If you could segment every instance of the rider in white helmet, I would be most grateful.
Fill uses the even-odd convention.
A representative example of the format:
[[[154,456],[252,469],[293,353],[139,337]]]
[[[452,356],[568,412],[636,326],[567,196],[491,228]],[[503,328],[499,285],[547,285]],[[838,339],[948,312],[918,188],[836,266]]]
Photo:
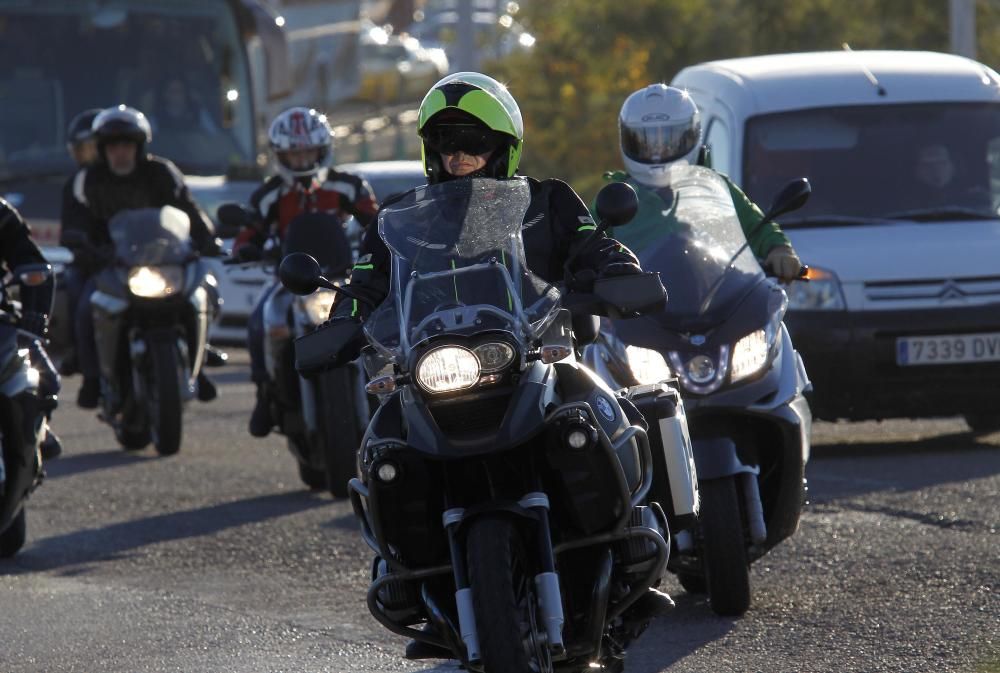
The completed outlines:
[[[631,94],[623,104],[619,117],[620,145],[625,171],[605,173],[605,180],[627,182],[637,190],[640,203],[639,211],[628,227],[614,234],[620,241],[637,252],[658,239],[673,200],[673,194],[668,188],[672,167],[679,164],[708,166],[707,153],[702,142],[702,126],[698,108],[686,91],[663,84],[652,84]],[[786,281],[798,278],[802,265],[790,242],[776,223],[772,222],[762,227],[757,227],[764,214],[727,176],[719,174],[728,186],[739,219],[753,251],[776,276]]]
[[[325,115],[307,107],[292,107],[276,116],[269,129],[269,144],[274,153],[278,172],[263,183],[251,196],[253,223],[241,232],[234,243],[234,255],[246,261],[260,258],[267,239],[273,235],[282,241],[292,220],[303,213],[328,213],[338,218],[343,225],[352,215],[363,228],[374,222],[378,207],[370,187],[362,177],[332,169],[333,155],[333,134]],[[248,322],[248,343],[251,359],[251,375],[258,387],[257,401],[249,423],[249,431],[253,436],[262,437],[269,434],[274,424],[270,408],[271,384],[264,359],[263,306],[272,291],[268,291],[259,301]]]

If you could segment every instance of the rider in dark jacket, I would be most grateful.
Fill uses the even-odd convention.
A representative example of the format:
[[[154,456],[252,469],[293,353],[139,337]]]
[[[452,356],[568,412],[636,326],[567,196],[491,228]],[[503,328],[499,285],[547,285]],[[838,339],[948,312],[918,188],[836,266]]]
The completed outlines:
[[[145,145],[152,140],[151,126],[145,116],[137,110],[122,105],[103,111],[92,123],[97,142],[98,159],[95,164],[81,169],[74,178],[73,195],[78,207],[72,209],[65,226],[74,246],[88,251],[97,269],[105,266],[111,259],[111,242],[107,224],[114,215],[125,209],[176,207],[189,215],[193,246],[204,255],[214,256],[221,253],[212,222],[193,200],[185,184],[183,174],[168,160],[144,152]],[[78,397],[78,405],[84,408],[96,408],[99,400],[99,371],[90,302],[95,283],[92,276],[84,288],[76,311],[75,330],[80,368],[85,378]],[[205,402],[216,397],[215,387],[202,370],[198,379],[198,397]]]
[[[47,332],[54,291],[54,281],[51,275],[35,284],[23,284],[20,293],[21,310],[18,319],[18,327],[34,336],[24,344],[29,350],[32,364],[39,372],[38,394],[42,401],[42,407],[49,418],[56,407],[60,383],[59,376],[44,349],[43,344]],[[0,266],[11,271],[22,265],[47,263],[37,246],[30,237],[30,229],[15,208],[0,197]],[[62,451],[61,444],[57,436],[49,429],[41,444],[42,459],[55,459]]]
[[[507,179],[516,174],[523,143],[523,123],[518,105],[502,84],[480,73],[456,73],[438,82],[422,101],[418,116],[418,130],[423,142],[423,161],[429,185],[450,180],[478,178]],[[534,273],[551,283],[566,281],[573,290],[589,291],[598,277],[642,272],[635,257],[624,245],[603,235],[595,240],[590,238],[596,226],[587,207],[571,187],[562,181],[550,179],[540,181],[529,178],[531,200],[523,220],[522,229],[527,264]],[[388,294],[390,271],[390,253],[374,226],[366,230],[360,258],[353,270],[350,285],[377,306]],[[630,609],[641,618],[650,618],[674,605],[669,596],[653,588]],[[332,311],[335,319],[366,319],[373,307],[346,297],[335,304]],[[412,659],[450,657],[449,652],[415,639],[406,646],[406,657]],[[565,277],[564,263],[576,253],[570,279]]]

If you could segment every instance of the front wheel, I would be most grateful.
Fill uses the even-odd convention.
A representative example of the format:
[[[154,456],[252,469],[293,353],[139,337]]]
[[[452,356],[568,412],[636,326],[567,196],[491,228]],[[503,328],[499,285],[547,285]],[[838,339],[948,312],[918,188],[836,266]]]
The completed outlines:
[[[162,456],[177,454],[180,448],[182,435],[182,404],[180,382],[182,375],[176,346],[168,341],[157,341],[150,344],[152,378],[148,381],[147,398],[152,438],[156,451]]]
[[[361,425],[357,408],[358,398],[353,367],[343,367],[323,374],[319,380],[317,400],[317,412],[320,417],[326,472],[326,481],[330,494],[336,498],[345,498],[349,496],[348,482],[357,474],[357,452],[366,428]],[[360,401],[367,406],[367,398]]]
[[[9,558],[15,555],[23,546],[26,540],[26,510],[22,507],[16,517],[12,520],[7,529],[0,533],[0,558]]]
[[[552,661],[540,629],[533,579],[526,552],[514,522],[504,517],[485,516],[472,523],[467,538],[467,557],[473,604],[480,644],[482,661],[485,673],[552,673]]]
[[[703,554],[707,585],[711,608],[717,614],[723,616],[739,616],[746,612],[750,603],[750,588],[749,569],[743,523],[736,482],[738,475],[717,479],[707,480],[700,483],[702,503],[699,517],[703,540]]]

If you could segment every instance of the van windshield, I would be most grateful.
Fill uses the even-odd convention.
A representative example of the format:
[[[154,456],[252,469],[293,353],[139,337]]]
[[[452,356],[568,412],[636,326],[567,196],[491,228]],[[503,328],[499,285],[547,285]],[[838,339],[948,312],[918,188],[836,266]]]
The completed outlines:
[[[789,179],[806,176],[814,189],[805,207],[781,221],[787,226],[805,223],[843,223],[851,219],[910,218],[920,220],[939,220],[996,217],[1000,208],[1000,103],[943,103],[823,108],[760,116],[747,120],[743,187],[749,196],[764,207]]]
[[[248,67],[230,4],[222,0],[110,0],[98,3],[75,0],[0,0],[0,101],[0,179],[69,172],[72,166],[66,148],[66,125],[80,111],[125,103],[146,113],[154,129],[150,151],[173,160],[185,173],[197,175],[223,174],[230,165],[253,162],[254,140]]]

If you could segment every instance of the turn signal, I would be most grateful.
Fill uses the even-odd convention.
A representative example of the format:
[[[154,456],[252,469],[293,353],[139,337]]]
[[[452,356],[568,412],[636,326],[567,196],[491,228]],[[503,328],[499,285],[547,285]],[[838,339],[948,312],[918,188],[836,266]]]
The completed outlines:
[[[390,375],[376,378],[370,381],[366,386],[366,390],[369,394],[376,395],[392,393],[396,390],[396,380],[395,376]]]
[[[544,364],[551,364],[562,360],[570,356],[572,352],[570,347],[562,345],[550,345],[548,346],[542,346],[541,350],[540,359]]]

